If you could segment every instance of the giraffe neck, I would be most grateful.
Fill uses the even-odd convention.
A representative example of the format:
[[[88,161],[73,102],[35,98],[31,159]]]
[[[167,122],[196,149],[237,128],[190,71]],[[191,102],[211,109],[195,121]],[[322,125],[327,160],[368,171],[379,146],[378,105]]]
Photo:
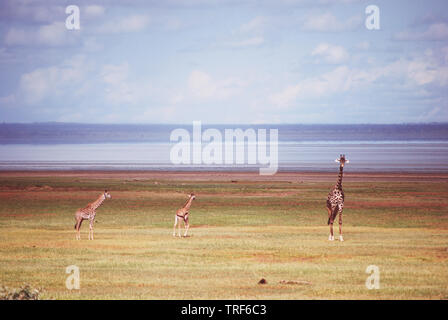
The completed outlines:
[[[92,207],[94,211],[95,210],[100,206],[101,206],[105,199],[105,197],[103,193],[96,201],[92,203]]]
[[[341,166],[340,165],[338,178],[337,182],[336,187],[340,189],[342,189],[342,185],[343,171],[343,167]]]
[[[192,203],[193,199],[191,196],[187,201],[183,208],[187,210],[189,210],[190,207]]]

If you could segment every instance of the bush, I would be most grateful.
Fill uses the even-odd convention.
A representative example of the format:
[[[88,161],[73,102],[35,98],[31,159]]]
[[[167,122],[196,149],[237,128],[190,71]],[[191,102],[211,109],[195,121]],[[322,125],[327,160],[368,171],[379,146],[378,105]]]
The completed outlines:
[[[0,300],[39,300],[39,296],[42,290],[40,289],[33,288],[29,285],[27,284],[18,289],[11,289],[7,287],[4,286],[0,287]]]

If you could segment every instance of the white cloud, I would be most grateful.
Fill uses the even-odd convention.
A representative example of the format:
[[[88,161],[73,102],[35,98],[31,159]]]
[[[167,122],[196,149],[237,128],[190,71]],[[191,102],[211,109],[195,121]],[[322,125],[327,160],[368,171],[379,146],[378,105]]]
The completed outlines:
[[[353,69],[346,66],[340,66],[330,71],[319,76],[307,78],[294,85],[290,85],[279,92],[270,95],[269,100],[275,107],[287,109],[293,106],[299,101],[309,101],[319,98],[325,99],[333,95],[363,88],[369,88],[370,91],[375,84],[386,86],[391,89],[395,88],[413,95],[429,95],[428,90],[443,89],[448,85],[448,65],[444,58],[430,50],[422,55],[409,59],[402,58],[383,66],[374,66],[368,69]],[[438,52],[444,54],[444,48]]]
[[[135,79],[135,75],[130,72],[130,67],[128,62],[124,62],[120,64],[111,65],[111,64],[103,66],[100,75],[101,83],[97,85],[103,88],[104,95],[100,97],[110,104],[117,105],[142,105],[152,100],[156,99],[155,95],[157,94],[150,81]]]
[[[179,30],[183,27],[185,26],[183,21],[180,19],[176,17],[162,17],[163,21],[163,25],[165,26],[166,30],[174,31]]]
[[[364,1],[362,0],[278,0],[274,2],[277,3],[287,6],[290,5],[308,5],[321,6],[325,6],[341,4],[349,4]],[[268,3],[272,0],[267,0],[264,2]]]
[[[84,14],[88,17],[95,18],[103,15],[105,11],[105,9],[103,6],[97,5],[88,5],[84,7],[83,6],[82,11],[83,16]]]
[[[125,81],[126,80],[128,76],[129,66],[127,62],[124,63],[120,65],[105,65],[102,70],[101,77],[104,82],[109,84],[116,85],[121,83]]]
[[[145,15],[132,15],[121,19],[108,21],[103,24],[97,28],[97,32],[102,33],[123,33],[136,32],[140,31],[144,29],[149,25],[150,21],[149,16]]]
[[[53,24],[40,27],[37,36],[40,43],[52,45],[58,45],[63,44],[67,42],[67,30],[65,24],[62,22],[54,22]]]
[[[333,45],[326,43],[321,43],[312,51],[311,55],[315,57],[320,57],[326,62],[332,64],[339,64],[344,62],[349,59],[349,55],[345,48],[341,46]]]
[[[432,70],[428,68],[428,64],[424,61],[420,61],[416,60],[417,61],[412,61],[408,63],[407,69],[408,77],[414,81],[419,85],[423,85],[428,84],[434,81],[437,75],[437,71],[436,70]]]
[[[419,32],[405,31],[398,33],[393,38],[397,40],[408,41],[444,41],[448,40],[448,25],[445,23],[436,23],[430,25],[425,31]]]
[[[188,79],[188,86],[189,90],[192,94],[194,96],[202,98],[206,98],[210,97],[214,95],[217,89],[215,84],[213,83],[211,77],[207,73],[200,71],[194,70],[190,75]]]
[[[392,80],[411,90],[416,89],[423,86],[430,85],[434,88],[438,87],[442,88],[448,85],[448,64],[440,58],[438,54],[442,52],[437,51],[437,54],[429,50],[423,54],[409,59],[405,59],[403,58],[381,67],[372,68],[370,71],[371,74],[376,74],[377,77],[383,77],[386,79]]]
[[[441,87],[444,87],[448,85],[448,65],[442,65],[436,61],[432,55],[424,57],[417,58],[407,63],[407,75],[408,79],[414,82],[420,86],[424,85],[431,84]]]
[[[35,45],[58,46],[73,44],[77,34],[66,29],[65,22],[55,22],[51,24],[41,26],[36,29],[33,28],[23,29],[13,27],[9,29],[5,36],[5,44],[9,46],[31,46]]]
[[[279,93],[274,94],[270,96],[270,100],[277,108],[288,108],[298,99],[304,99],[315,98],[325,96],[339,92],[344,92],[350,89],[352,85],[351,72],[347,66],[340,66],[333,70],[320,76],[307,79],[304,80],[295,85],[289,86]]]
[[[105,99],[111,103],[119,104],[124,103],[134,103],[138,99],[140,95],[137,91],[132,85],[128,79],[129,71],[129,66],[127,62],[117,65],[107,65],[103,66],[101,74],[101,79],[106,85],[104,91]]]
[[[354,30],[356,28],[360,28],[362,25],[362,18],[359,16],[354,16],[345,20],[341,21],[332,14],[330,13],[326,13],[318,15],[308,16],[303,23],[302,27],[305,31],[328,32],[337,32]]]
[[[435,106],[429,108],[423,111],[420,115],[416,120],[420,122],[438,122],[447,121],[448,119],[448,104],[445,99],[445,102],[440,101],[438,102],[434,102]]]
[[[370,47],[370,42],[368,41],[363,41],[359,43],[356,46],[356,48],[363,50],[368,50]]]
[[[106,104],[110,106],[123,105],[136,105],[144,103],[153,98],[154,94],[154,90],[148,81],[140,81],[133,78],[131,73],[129,64],[126,62],[119,64],[110,64],[99,66],[88,60],[84,55],[80,55],[71,58],[63,63],[45,68],[38,68],[21,76],[19,88],[16,97],[26,105],[33,106],[48,102],[50,104],[55,103],[59,106],[76,104],[77,105],[89,105],[96,103]]]
[[[243,48],[256,47],[266,43],[263,35],[264,31],[264,28],[267,23],[267,18],[262,16],[258,16],[245,23],[240,26],[234,31],[232,33],[231,39],[227,39],[216,44],[216,46],[220,47],[229,48]]]
[[[84,80],[87,72],[85,60],[84,56],[77,56],[58,66],[53,66],[45,68],[39,68],[32,71],[21,76],[19,85],[20,97],[24,99],[25,103],[32,105],[33,104],[38,103],[49,97],[58,97],[63,94],[69,92],[73,87]]]
[[[254,47],[262,45],[264,42],[264,38],[260,36],[254,36],[256,37],[252,37],[244,39],[224,42],[221,45],[224,47],[235,48],[239,48]]]
[[[262,31],[267,23],[268,22],[266,17],[261,16],[257,16],[248,22],[240,26],[239,30],[238,31],[242,33],[258,33]]]
[[[83,37],[83,44],[82,42],[83,47],[81,48],[87,52],[96,52],[101,50],[104,48],[102,44],[103,43],[98,42],[96,38],[94,37]]]
[[[187,82],[187,84],[189,95],[190,96],[197,99],[215,99],[219,100],[228,98],[240,92],[243,87],[247,85],[245,82],[237,78],[228,77],[222,80],[217,80],[213,79],[210,75],[205,72],[199,70],[195,70],[190,73]]]
[[[56,16],[57,17],[64,16],[65,8],[64,6],[48,3],[33,1],[2,0],[0,3],[0,16],[2,12],[8,19],[31,22],[36,23],[49,23],[54,22]]]

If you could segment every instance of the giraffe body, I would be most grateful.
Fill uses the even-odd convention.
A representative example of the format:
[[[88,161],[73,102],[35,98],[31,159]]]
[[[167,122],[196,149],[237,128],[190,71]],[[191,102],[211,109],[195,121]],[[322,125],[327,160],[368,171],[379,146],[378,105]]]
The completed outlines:
[[[96,210],[107,198],[111,198],[110,194],[106,189],[105,192],[98,197],[96,201],[90,203],[85,207],[76,211],[75,216],[75,225],[74,227],[76,231],[76,239],[79,240],[80,238],[80,229],[81,225],[84,220],[89,220],[89,240],[93,240],[93,226],[95,219],[96,214]]]
[[[176,234],[176,226],[178,226],[178,234],[180,238],[181,236],[180,225],[180,221],[183,221],[185,230],[184,236],[186,238],[189,227],[189,210],[191,206],[192,202],[196,197],[193,193],[189,195],[189,198],[182,208],[178,209],[175,216],[175,221],[173,231],[173,236],[177,235]]]
[[[335,221],[337,215],[339,215],[339,235],[340,241],[343,241],[342,230],[342,214],[344,206],[344,198],[345,200],[342,184],[343,170],[345,163],[348,163],[349,161],[345,159],[345,155],[341,155],[336,161],[340,163],[339,176],[336,184],[333,188],[329,193],[327,199],[326,205],[328,213],[328,225],[330,225],[330,231],[329,240],[332,241],[334,240],[333,227],[334,219]]]

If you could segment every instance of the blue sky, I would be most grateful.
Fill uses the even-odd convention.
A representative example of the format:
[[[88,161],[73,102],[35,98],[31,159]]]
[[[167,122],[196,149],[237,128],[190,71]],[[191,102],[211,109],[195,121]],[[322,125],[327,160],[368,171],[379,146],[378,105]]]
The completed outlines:
[[[218,1],[192,0],[144,1],[55,1],[1,0],[0,5],[0,122],[39,122],[48,121],[106,123],[191,123],[194,119],[207,123],[371,123],[448,122],[448,1],[434,1],[288,0],[272,1],[264,0]],[[365,8],[372,3],[380,8],[380,30],[367,30]],[[65,7],[76,4],[80,10],[80,30],[67,30]]]

